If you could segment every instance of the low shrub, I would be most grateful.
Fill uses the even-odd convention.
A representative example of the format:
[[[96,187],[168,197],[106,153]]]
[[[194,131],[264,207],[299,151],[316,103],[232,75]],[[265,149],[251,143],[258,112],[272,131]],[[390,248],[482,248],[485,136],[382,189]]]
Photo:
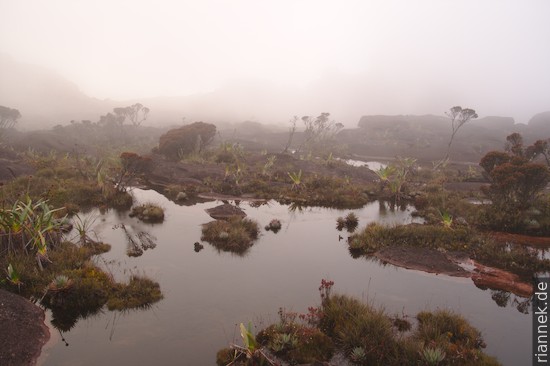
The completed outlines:
[[[164,221],[164,209],[158,205],[153,203],[146,203],[132,208],[132,210],[129,215],[131,217],[136,217],[141,220],[145,222],[154,223],[159,223]]]
[[[253,244],[258,237],[260,231],[257,222],[247,218],[242,218],[237,215],[226,220],[216,220],[203,225],[201,240],[205,241],[211,244],[219,250],[232,252],[239,254],[244,254]]]

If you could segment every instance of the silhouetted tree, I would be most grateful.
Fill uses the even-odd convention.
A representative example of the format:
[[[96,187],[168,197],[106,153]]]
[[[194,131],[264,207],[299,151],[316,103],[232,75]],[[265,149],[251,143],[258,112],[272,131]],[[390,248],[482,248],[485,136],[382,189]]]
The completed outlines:
[[[120,118],[122,118],[122,124],[127,118],[135,127],[140,126],[142,122],[146,120],[150,111],[150,109],[146,107],[139,103],[126,107],[118,107],[113,109],[114,114]]]
[[[478,116],[475,110],[467,108],[463,108],[459,106],[453,106],[449,111],[445,113],[451,120],[451,127],[452,131],[445,157],[434,166],[434,169],[436,169],[447,162],[449,158],[452,143],[456,134],[461,127],[473,119],[476,119]]]
[[[160,137],[158,152],[171,159],[177,159],[194,152],[201,153],[212,141],[216,133],[216,126],[212,124],[201,122],[194,122],[194,123],[170,130]]]
[[[121,127],[124,122],[125,118],[124,116],[119,114],[108,113],[105,115],[100,116],[100,118],[98,122],[99,125],[107,127]]]
[[[132,152],[124,152],[119,156],[120,160],[120,169],[117,174],[118,176],[116,186],[119,191],[125,191],[127,186],[136,176],[149,173],[153,168],[153,160],[149,157],[141,156],[136,153]]]
[[[537,140],[534,144],[530,146],[525,149],[525,155],[531,160],[535,160],[539,156],[543,156],[548,167],[550,167],[550,148],[549,139],[545,140]]]
[[[307,116],[303,116],[301,119],[305,126],[304,139],[298,150],[301,150],[303,146],[310,151],[319,152],[331,147],[330,146],[335,135],[344,127],[342,123],[337,123],[333,120],[330,120],[330,113],[324,112],[317,117]]]
[[[518,157],[524,157],[524,153],[523,138],[519,133],[512,133],[512,134],[506,137],[505,151],[509,153]]]
[[[13,127],[17,122],[21,116],[20,112],[18,110],[3,106],[0,106],[0,138],[5,130]]]
[[[288,140],[283,151],[283,153],[288,153],[288,151],[290,148],[292,144],[293,139],[296,131],[296,125],[299,118],[297,117],[299,116],[295,116],[290,120],[289,135]]]

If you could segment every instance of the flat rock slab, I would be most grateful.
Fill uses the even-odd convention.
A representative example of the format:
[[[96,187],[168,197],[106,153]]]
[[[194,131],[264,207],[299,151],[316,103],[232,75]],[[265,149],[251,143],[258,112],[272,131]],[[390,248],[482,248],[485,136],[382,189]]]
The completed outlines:
[[[443,274],[456,277],[469,277],[479,288],[488,288],[507,291],[521,297],[530,297],[533,292],[533,284],[523,281],[518,275],[497,268],[486,266],[468,258],[455,253],[443,253],[436,250],[426,248],[404,247],[390,247],[382,249],[374,254],[375,257],[384,262],[400,267],[408,269],[418,270],[430,273]]]
[[[373,255],[380,260],[404,268],[418,270],[430,273],[443,274],[462,277],[468,277],[470,273],[452,261],[444,254],[436,250],[425,248],[397,247],[389,247],[381,249]]]
[[[204,210],[213,218],[217,220],[226,220],[234,216],[246,217],[246,213],[241,209],[237,207],[230,204],[225,204],[212,208]]]
[[[48,329],[44,322],[45,316],[44,311],[21,296],[0,289],[0,365],[9,366],[35,365],[37,359],[41,352],[43,345],[50,339],[50,334]]]

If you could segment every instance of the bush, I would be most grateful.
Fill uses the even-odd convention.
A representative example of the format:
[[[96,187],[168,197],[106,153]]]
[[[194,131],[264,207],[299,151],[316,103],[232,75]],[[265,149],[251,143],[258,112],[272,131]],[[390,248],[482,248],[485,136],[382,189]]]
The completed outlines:
[[[201,122],[196,122],[194,123],[170,130],[159,138],[159,143],[158,152],[173,160],[178,160],[181,156],[190,154],[194,152],[201,153],[206,146],[212,141],[216,133],[216,126],[212,124]]]
[[[253,244],[258,237],[259,233],[259,226],[255,221],[237,216],[233,216],[228,220],[217,220],[203,225],[201,240],[208,242],[220,250],[227,251],[239,254],[244,254]]]
[[[365,254],[371,253],[388,246],[403,246],[424,247],[434,249],[442,248],[448,250],[464,250],[478,247],[482,242],[481,238],[472,231],[466,227],[458,227],[452,230],[448,230],[444,226],[436,225],[425,225],[415,224],[396,226],[388,226],[375,223],[371,223],[361,232],[351,237],[349,243],[351,249],[361,250]]]
[[[158,223],[163,222],[164,218],[164,209],[161,207],[153,203],[147,203],[140,205],[133,208],[129,215],[131,217],[137,217],[141,220],[145,222]]]
[[[327,334],[333,338],[338,346],[348,355],[352,353],[354,349],[359,347],[365,350],[364,360],[365,364],[384,364],[384,360],[390,359],[395,343],[391,322],[382,309],[375,309],[371,306],[350,297],[343,295],[334,295],[329,297],[324,301],[322,306],[323,316],[320,323],[320,328]]]
[[[434,312],[421,312],[417,314],[419,325],[413,337],[425,345],[429,345],[433,348],[437,348],[443,350],[450,364],[477,364],[494,365],[498,364],[496,360],[482,353],[480,349],[485,348],[485,344],[482,339],[480,332],[472,326],[461,316],[450,311],[444,310],[439,310]]]

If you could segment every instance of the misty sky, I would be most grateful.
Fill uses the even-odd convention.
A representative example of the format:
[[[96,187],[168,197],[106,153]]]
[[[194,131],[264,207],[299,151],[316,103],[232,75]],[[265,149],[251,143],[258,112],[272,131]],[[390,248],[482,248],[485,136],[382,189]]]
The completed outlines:
[[[441,113],[456,104],[476,108],[481,115],[509,115],[524,123],[533,114],[550,109],[550,1],[516,0],[422,0],[382,1],[262,0],[154,0],[28,0],[24,1],[0,0],[0,50],[18,61],[41,65],[56,71],[79,86],[84,93],[97,98],[126,99],[157,96],[185,95],[210,91],[239,80],[250,80],[282,88],[292,87],[300,90],[325,89],[324,98],[341,97],[359,102],[361,97],[370,98],[369,110],[359,113]]]

